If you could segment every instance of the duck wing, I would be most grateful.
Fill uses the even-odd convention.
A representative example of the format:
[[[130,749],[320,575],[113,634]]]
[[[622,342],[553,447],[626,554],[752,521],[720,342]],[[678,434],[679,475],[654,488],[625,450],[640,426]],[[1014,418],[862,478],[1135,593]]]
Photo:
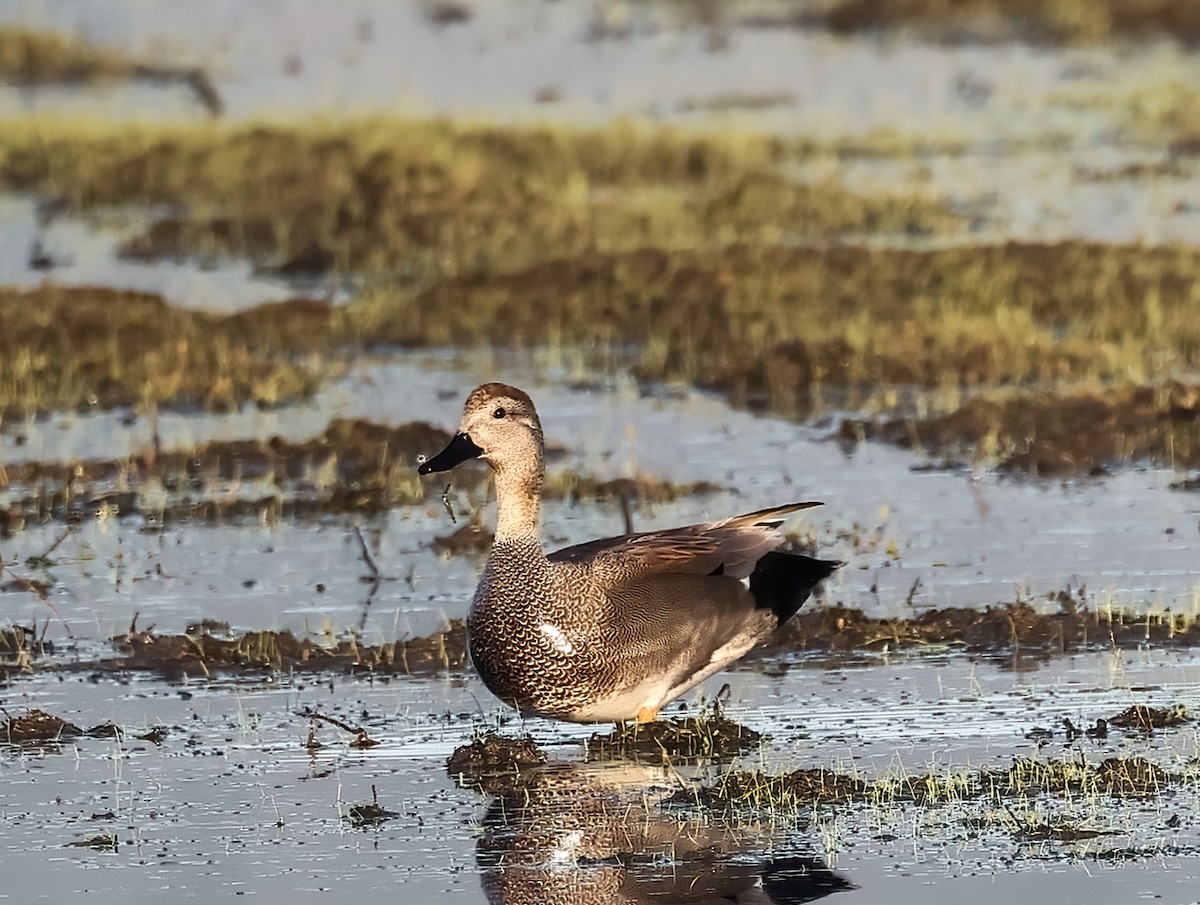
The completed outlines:
[[[588,566],[599,581],[610,586],[627,585],[642,577],[664,573],[680,573],[705,576],[724,576],[740,580],[749,577],[762,557],[779,547],[784,539],[776,528],[792,513],[823,504],[814,500],[769,508],[719,521],[664,530],[599,539],[559,550],[547,556],[552,563],[568,563]]]

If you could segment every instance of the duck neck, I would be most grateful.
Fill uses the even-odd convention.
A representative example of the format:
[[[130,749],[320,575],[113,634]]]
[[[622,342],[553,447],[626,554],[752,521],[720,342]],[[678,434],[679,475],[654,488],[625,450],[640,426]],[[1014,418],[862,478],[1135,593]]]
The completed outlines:
[[[496,542],[527,539],[538,540],[540,531],[540,494],[544,480],[543,458],[539,455],[532,459],[525,459],[522,466],[500,466],[495,469],[495,480],[498,512],[495,538]]]

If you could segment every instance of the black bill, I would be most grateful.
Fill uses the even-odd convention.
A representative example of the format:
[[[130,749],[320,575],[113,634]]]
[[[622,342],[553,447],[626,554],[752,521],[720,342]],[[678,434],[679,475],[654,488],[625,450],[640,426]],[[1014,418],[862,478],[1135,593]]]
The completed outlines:
[[[455,434],[447,446],[440,452],[432,458],[420,464],[418,468],[419,474],[423,475],[435,472],[442,472],[447,471],[467,460],[481,455],[484,451],[474,443],[467,434],[460,432]]]

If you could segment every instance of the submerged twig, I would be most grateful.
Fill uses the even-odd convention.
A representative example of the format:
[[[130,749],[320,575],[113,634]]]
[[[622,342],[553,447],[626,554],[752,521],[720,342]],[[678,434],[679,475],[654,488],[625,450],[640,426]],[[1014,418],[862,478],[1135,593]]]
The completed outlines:
[[[296,714],[306,717],[312,721],[318,721],[325,722],[354,735],[354,739],[349,743],[352,748],[369,748],[380,743],[370,738],[365,728],[353,726],[335,717],[329,716],[306,708]],[[306,746],[311,748],[320,746],[315,741],[315,733],[311,731]]]
[[[363,560],[368,568],[375,583],[378,584],[381,579],[381,573],[374,562],[364,538],[360,529],[356,526],[354,529],[354,534],[359,543]]]
[[[448,483],[445,487],[442,493],[441,498],[442,503],[454,524],[457,524],[457,519],[448,496],[452,485]]]

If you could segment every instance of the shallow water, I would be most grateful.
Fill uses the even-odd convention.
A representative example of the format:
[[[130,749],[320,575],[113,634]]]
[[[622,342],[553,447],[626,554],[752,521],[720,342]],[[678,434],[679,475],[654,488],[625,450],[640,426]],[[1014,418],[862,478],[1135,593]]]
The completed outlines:
[[[38,205],[35,199],[0,195],[0,284],[28,289],[48,283],[65,287],[105,286],[128,291],[161,294],[177,307],[227,313],[294,298],[314,296],[311,287],[305,288],[259,277],[248,262],[223,261],[220,266],[206,267],[195,261],[165,262],[146,262],[123,259],[119,253],[121,242],[136,232],[138,222],[145,226],[145,218],[93,217],[57,215],[43,226],[39,222]],[[35,265],[37,256],[47,256],[53,265],[50,272]]]
[[[0,862],[21,857],[27,888],[53,899],[86,887],[109,901],[170,886],[204,898],[233,891],[267,900],[391,891],[435,901],[575,902],[600,888],[611,901],[684,901],[688,890],[761,884],[780,903],[827,893],[842,901],[922,901],[935,881],[951,894],[1001,902],[1022,891],[1074,901],[1121,901],[1146,894],[1181,903],[1200,874],[1195,779],[1152,802],[1034,800],[1019,811],[1117,833],[1082,842],[1031,842],[1015,838],[983,804],[858,806],[737,820],[665,810],[657,802],[679,788],[675,770],[584,767],[581,743],[592,729],[512,719],[469,672],[432,679],[273,674],[176,682],[94,668],[113,653],[102,640],[136,625],[173,633],[202,618],[229,620],[235,629],[360,630],[366,644],[425,634],[464,612],[480,563],[472,557],[441,558],[427,544],[454,527],[439,504],[373,519],[333,518],[311,523],[146,526],[139,517],[89,520],[62,542],[45,572],[21,564],[62,534],[58,524],[33,528],[0,545],[12,570],[53,580],[52,611],[31,594],[5,593],[10,619],[44,626],[67,673],[9,677],[2,703],[11,715],[36,706],[85,727],[109,720],[130,730],[125,740],[79,739],[55,749],[1,748],[0,812],[8,819]],[[985,473],[914,472],[909,454],[867,444],[848,456],[813,429],[740,412],[701,392],[642,394],[622,380],[581,389],[554,363],[526,370],[502,367],[537,397],[551,443],[570,443],[569,465],[608,476],[650,471],[676,480],[715,479],[728,490],[635,512],[639,528],[666,525],[752,508],[789,496],[821,495],[829,504],[806,519],[827,553],[849,560],[825,597],[888,615],[912,611],[905,598],[919,577],[914,603],[972,605],[1012,599],[1016,583],[1039,595],[1077,581],[1133,607],[1195,608],[1197,499],[1166,488],[1170,472],[1130,470],[1106,479],[1063,484],[999,479]],[[1192,727],[1064,744],[1063,717],[1085,727],[1134,703],[1200,705],[1200,652],[1149,649],[1083,654],[1046,661],[980,659],[947,652],[859,654],[839,663],[798,654],[737,669],[708,682],[707,694],[729,682],[729,715],[772,737],[742,765],[777,771],[823,766],[870,777],[1006,766],[1014,758],[1144,756],[1171,772],[1195,772],[1200,738]],[[313,402],[304,415],[163,416],[159,431],[182,442],[318,427],[334,412],[397,422],[421,415],[451,428],[465,390],[501,363],[446,356],[368,363]],[[523,791],[536,806],[515,812],[448,779],[444,759],[479,728],[532,732],[558,765],[550,788]],[[58,417],[25,426],[24,456],[114,455],[138,437],[114,415]],[[551,504],[545,518],[554,543],[619,531],[616,506]],[[381,745],[357,752],[335,728],[318,726],[319,751],[307,753],[305,706],[364,727]],[[373,785],[382,806],[401,815],[372,828],[355,829],[343,818],[351,806],[371,803]],[[353,528],[358,524],[385,580],[372,595]],[[64,846],[111,832],[119,839],[116,852]],[[169,728],[161,746],[130,737],[160,724]],[[880,525],[879,540],[856,550],[838,531],[864,537]],[[603,860],[612,846],[642,854],[632,862]],[[1057,733],[1042,749],[1025,735],[1036,727]],[[494,859],[515,846],[521,857],[500,870]]]
[[[662,810],[655,802],[679,787],[680,777],[655,767],[582,767],[579,741],[591,730],[532,721],[522,727],[550,747],[555,783],[532,791],[538,809],[503,814],[478,793],[456,787],[444,771],[444,758],[478,726],[494,724],[500,713],[473,677],[388,682],[294,677],[169,685],[153,679],[22,678],[6,688],[6,708],[40,706],[85,727],[108,719],[130,732],[123,740],[83,739],[43,748],[0,747],[0,809],[6,820],[0,859],[21,858],[23,888],[52,900],[84,887],[109,901],[171,887],[200,897],[244,893],[269,902],[330,891],[340,897],[390,890],[448,901],[485,902],[480,877],[509,896],[489,901],[580,901],[580,889],[611,883],[616,870],[625,889],[683,894],[696,869],[688,838],[727,852],[703,859],[705,877],[784,876],[802,860],[810,871],[823,863],[856,889],[837,892],[838,901],[919,901],[935,879],[942,893],[998,902],[1027,887],[1069,902],[1125,900],[1135,893],[1183,903],[1200,873],[1195,781],[1151,803],[1091,799],[1033,806],[1042,814],[1065,814],[1080,825],[1117,831],[1084,843],[1027,843],[995,828],[972,834],[966,821],[984,816],[982,806],[875,805],[728,822]],[[1200,661],[1189,652],[1078,655],[1017,676],[962,657],[893,659],[874,668],[793,669],[773,678],[738,671],[730,714],[772,734],[767,748],[746,758],[770,769],[823,766],[856,771],[864,777],[1006,765],[1012,757],[1036,753],[1024,734],[1034,726],[1056,726],[1064,714],[1079,723],[1116,712],[1131,702],[1195,701]],[[1042,757],[1142,755],[1175,771],[1196,763],[1198,734],[1187,728],[1047,746]],[[345,736],[326,726],[317,730],[323,749],[305,752],[306,706],[363,726],[381,744],[364,752],[347,748]],[[632,835],[667,846],[645,864],[574,864],[573,853],[597,850]],[[396,818],[367,829],[354,829],[343,817],[351,806],[372,803],[372,789]],[[117,836],[117,852],[65,846],[103,833]],[[131,737],[157,725],[168,727],[161,745]],[[495,868],[492,854],[519,842],[508,868]],[[846,719],[847,700],[861,702],[854,720]]]
[[[827,506],[806,513],[791,527],[815,539],[822,554],[849,563],[827,586],[827,597],[884,617],[911,614],[913,606],[980,606],[1085,586],[1091,605],[1195,613],[1200,605],[1200,497],[1168,488],[1178,476],[1166,469],[1131,469],[1103,478],[1058,482],[1004,478],[984,471],[914,471],[911,453],[867,443],[848,454],[814,428],[739,411],[707,393],[683,390],[648,396],[623,380],[578,387],[558,366],[423,356],[361,363],[346,379],[326,387],[311,404],[281,411],[223,415],[161,414],[157,426],[164,448],[188,448],[208,440],[280,436],[297,441],[321,432],[332,417],[367,417],[390,425],[420,418],[452,430],[463,398],[475,383],[501,374],[528,389],[537,400],[549,443],[570,450],[557,467],[607,479],[645,474],[681,483],[710,480],[723,490],[636,509],[635,525],[644,530],[717,518],[796,499],[823,499]],[[359,625],[366,595],[358,578],[367,573],[352,529],[360,524],[385,582],[371,601],[369,624],[390,640],[420,613],[462,617],[480,564],[468,558],[443,559],[429,544],[457,528],[441,506],[401,508],[382,518],[341,518],[306,524],[177,525],[147,531],[143,518],[102,518],[82,524],[58,551],[56,607],[69,624],[95,625],[102,635],[125,629],[135,611],[167,632],[206,616],[228,620],[240,629],[296,629],[329,621],[335,630]],[[3,461],[125,457],[150,447],[152,427],[119,414],[59,415],[0,434]],[[545,522],[549,545],[558,546],[622,532],[622,516],[617,504],[546,503]],[[46,524],[3,543],[5,558],[19,563],[47,548],[63,528]],[[216,499],[269,497],[274,488],[243,482],[209,490]],[[483,501],[454,493],[459,512],[469,512]],[[31,594],[21,614],[45,611]],[[437,628],[423,616],[417,634]]]

